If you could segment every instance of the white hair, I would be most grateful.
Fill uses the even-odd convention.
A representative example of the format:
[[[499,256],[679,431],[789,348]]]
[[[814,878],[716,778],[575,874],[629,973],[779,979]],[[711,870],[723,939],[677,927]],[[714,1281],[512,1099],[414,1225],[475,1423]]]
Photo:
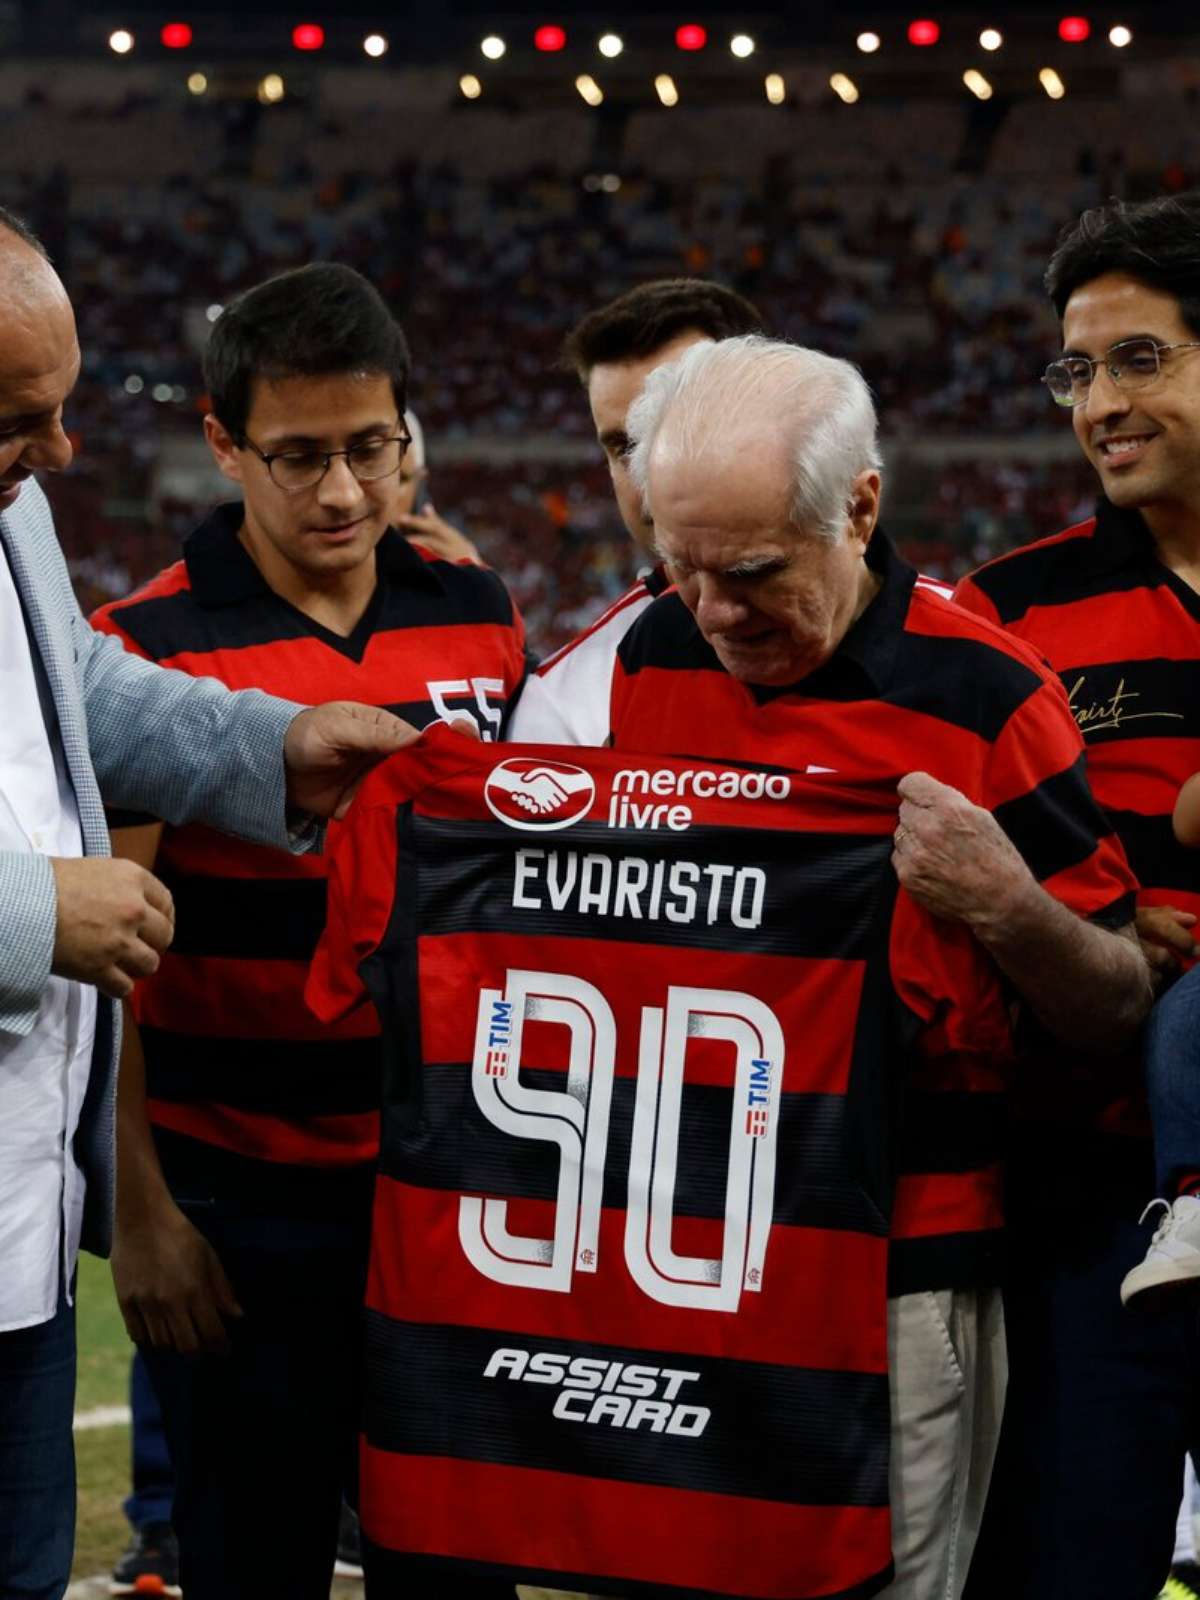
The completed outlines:
[[[714,443],[726,448],[775,428],[784,436],[791,461],[793,479],[790,514],[797,528],[833,539],[842,533],[855,479],[863,470],[881,470],[875,410],[868,385],[851,362],[759,335],[746,335],[693,346],[675,360],[653,369],[628,414],[626,430],[632,444],[627,468],[648,509],[649,466],[660,433],[669,420],[672,445],[685,458],[697,459]]]
[[[414,412],[406,410],[404,414],[404,423],[412,441],[407,454],[408,465],[418,469],[424,468],[426,464],[425,443],[423,428]]]

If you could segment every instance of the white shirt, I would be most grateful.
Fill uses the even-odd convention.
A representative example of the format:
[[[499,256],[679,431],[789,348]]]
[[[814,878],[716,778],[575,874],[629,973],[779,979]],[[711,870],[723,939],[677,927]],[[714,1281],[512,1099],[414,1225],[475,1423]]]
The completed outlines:
[[[57,1313],[60,1270],[69,1284],[78,1252],[85,1182],[71,1152],[90,1071],[98,1001],[95,989],[53,976],[48,982],[33,1029],[26,1037],[0,1031],[0,1333],[48,1321]],[[0,851],[32,851],[63,857],[83,855],[80,820],[48,694],[40,685],[40,674],[9,564],[0,549]]]
[[[546,659],[525,683],[505,736],[511,742],[601,746],[607,743],[611,729],[610,700],[618,645],[636,620],[668,585],[660,570],[643,575],[582,633]]]

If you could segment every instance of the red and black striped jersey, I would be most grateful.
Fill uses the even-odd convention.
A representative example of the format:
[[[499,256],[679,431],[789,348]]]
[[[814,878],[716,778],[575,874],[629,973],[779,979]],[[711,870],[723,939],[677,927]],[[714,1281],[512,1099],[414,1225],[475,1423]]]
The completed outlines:
[[[996,559],[959,583],[957,601],[1036,648],[1059,674],[1084,741],[1090,783],[1140,882],[1139,901],[1200,913],[1200,854],[1177,843],[1170,818],[1181,784],[1200,768],[1200,595],[1162,564],[1143,517],[1100,499],[1097,517]],[[1075,1118],[1094,1116],[1111,1131],[1144,1131],[1144,1103],[1137,1064],[1130,1058],[1119,1062],[1083,1064],[1072,1086]]]
[[[895,1090],[916,1034],[935,1027],[999,1053],[1008,1047],[1007,1013],[992,978],[965,1004],[953,959],[923,962],[920,989],[894,983],[898,947],[945,944],[940,927],[897,890],[890,862],[895,815],[873,790],[786,771],[553,746],[488,749],[435,729],[419,745],[375,771],[331,843],[329,922],[311,972],[307,997],[321,1017],[352,1015],[369,993],[387,1040],[382,1144],[373,1230],[361,1509],[376,1573],[410,1574],[413,1556],[430,1562],[429,1592],[449,1592],[448,1566],[596,1593],[804,1598],[871,1594],[890,1577],[886,1296]]]
[[[915,574],[877,533],[867,554],[882,587],[827,664],[785,690],[742,684],[725,671],[678,595],[666,594],[641,616],[620,646],[613,695],[613,741],[616,748],[783,766],[846,784],[872,783],[894,817],[898,779],[915,769],[928,772],[992,811],[1047,890],[1082,915],[1119,926],[1132,916],[1134,883],[1122,851],[1087,787],[1082,745],[1058,678],[1026,645],[957,607]],[[931,1014],[922,1063],[906,1087],[905,1132],[893,1224],[893,1292],[963,1285],[994,1277],[1002,1222],[1001,1167],[1005,1079],[962,1048]],[[954,964],[969,995],[992,967],[964,928],[945,924],[937,958]],[[900,939],[894,955],[897,983],[921,985],[929,950]]]
[[[610,699],[616,652],[621,639],[645,608],[670,585],[664,568],[660,565],[643,575],[587,628],[541,663],[524,683],[506,731],[508,739],[525,742],[599,746],[607,743],[610,730]]]
[[[133,1004],[145,1048],[149,1118],[178,1165],[223,1173],[226,1181],[259,1192],[263,1161],[274,1163],[271,1190],[314,1169],[354,1169],[375,1158],[378,1139],[379,1072],[376,1028],[367,1014],[334,1026],[317,1025],[303,1001],[304,977],[325,918],[326,864],[321,856],[291,856],[192,825],[164,830],[155,870],[174,895],[176,936],[157,973],[137,986]],[[498,577],[482,568],[430,559],[392,531],[376,547],[377,584],[367,610],[352,634],[341,638],[270,589],[240,541],[241,505],[220,507],[187,541],[183,558],[126,599],[101,607],[92,621],[140,655],[190,674],[216,677],[234,689],[257,688],[307,705],[340,698],[387,707],[419,727],[450,713],[472,715],[485,741],[493,738],[523,671],[523,626]]]

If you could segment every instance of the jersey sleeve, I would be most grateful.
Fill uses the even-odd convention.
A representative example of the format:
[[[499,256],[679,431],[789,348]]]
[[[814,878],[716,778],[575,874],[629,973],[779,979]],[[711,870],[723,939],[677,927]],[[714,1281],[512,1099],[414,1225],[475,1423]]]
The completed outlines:
[[[307,1006],[322,1022],[334,1022],[348,1015],[369,1000],[360,969],[384,937],[392,913],[397,881],[397,820],[394,806],[363,804],[361,798],[341,823],[331,824],[327,838],[328,877],[326,922],[309,971],[305,993]]]
[[[1137,884],[1120,843],[1089,787],[1083,742],[1059,678],[1047,669],[1038,688],[1009,717],[989,753],[984,776],[985,802],[1046,891],[1083,917],[1116,927],[1132,920]]]
[[[997,625],[1001,625],[1001,620],[997,609],[990,598],[977,583],[975,573],[960,579],[953,593],[953,601],[964,609]]]

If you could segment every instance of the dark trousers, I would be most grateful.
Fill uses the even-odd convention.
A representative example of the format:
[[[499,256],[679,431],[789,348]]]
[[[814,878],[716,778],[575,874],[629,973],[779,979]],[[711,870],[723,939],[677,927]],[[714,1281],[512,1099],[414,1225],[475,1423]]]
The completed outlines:
[[[215,1246],[245,1315],[232,1325],[230,1355],[192,1358],[147,1349],[146,1364],[160,1402],[176,1479],[172,1522],[180,1542],[181,1583],[189,1600],[262,1600],[265,1595],[297,1600],[329,1600],[342,1494],[355,1497],[355,1463],[361,1390],[362,1314],[368,1234],[367,1215],[331,1222],[233,1215],[215,1206],[193,1206],[187,1212]]]
[[[1200,1173],[1200,966],[1183,976],[1155,1006],[1146,1032],[1145,1057],[1147,1087],[1154,1128],[1157,1194],[1172,1199],[1179,1179]]]
[[[75,1464],[72,1428],[76,1364],[75,1314],[62,1295],[55,1318],[36,1327],[0,1333],[0,1600],[61,1600],[70,1578],[75,1524]]]
[[[1123,1308],[1118,1297],[1122,1276],[1144,1256],[1153,1225],[1138,1226],[1139,1212],[1154,1192],[1150,1152],[1137,1141],[1082,1139],[1058,1135],[1023,1139],[1010,1162],[1009,1255],[1004,1292],[1010,1375],[1000,1446],[982,1530],[968,1582],[967,1600],[1021,1600],[1068,1593],[1094,1600],[1155,1600],[1171,1563],[1185,1456],[1200,1436],[1200,1344],[1195,1310],[1178,1307],[1155,1315]]]
[[[142,1353],[135,1351],[130,1370],[131,1442],[131,1493],[123,1503],[123,1510],[132,1528],[141,1529],[171,1521],[174,1483],[161,1411]]]

